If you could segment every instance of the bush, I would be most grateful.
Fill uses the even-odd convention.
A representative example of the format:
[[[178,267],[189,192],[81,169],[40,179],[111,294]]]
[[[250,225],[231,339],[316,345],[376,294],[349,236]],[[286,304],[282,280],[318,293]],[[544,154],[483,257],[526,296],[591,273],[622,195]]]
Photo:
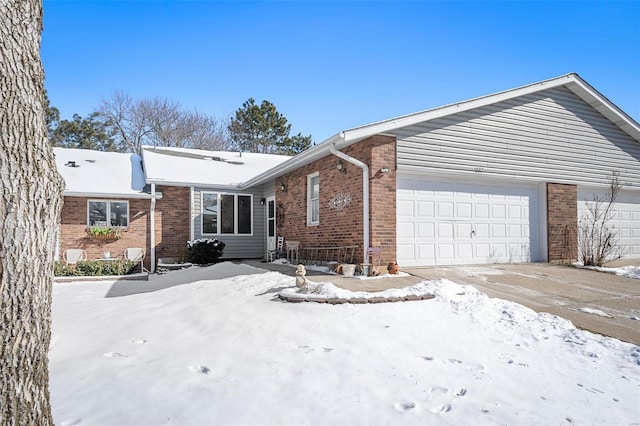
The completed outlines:
[[[140,263],[126,260],[115,260],[106,262],[94,260],[88,260],[86,261],[80,261],[75,265],[68,265],[63,262],[56,262],[54,265],[54,276],[99,276],[122,275],[127,275],[136,272],[136,268]]]
[[[225,243],[216,239],[211,239],[203,238],[187,242],[187,260],[192,263],[197,264],[207,264],[214,263],[222,256],[225,245]]]

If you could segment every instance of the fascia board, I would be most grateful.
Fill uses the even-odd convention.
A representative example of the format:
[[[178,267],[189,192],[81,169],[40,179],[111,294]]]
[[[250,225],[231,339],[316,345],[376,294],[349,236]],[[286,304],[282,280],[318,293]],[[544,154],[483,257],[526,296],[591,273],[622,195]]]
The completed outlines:
[[[103,198],[113,198],[136,199],[151,199],[153,195],[149,194],[141,194],[119,193],[101,193],[91,192],[69,191],[64,191],[62,196],[69,197],[83,197],[90,198],[94,197]],[[156,199],[162,198],[162,193],[156,193]]]
[[[240,185],[222,185],[213,183],[195,182],[182,182],[166,181],[159,179],[151,179],[146,181],[149,184],[153,184],[163,186],[186,187],[214,188],[217,188],[227,190],[236,190],[240,188]]]
[[[238,185],[239,188],[246,189],[287,173],[312,162],[327,155],[331,146],[337,145],[344,140],[341,133],[335,135],[305,151],[249,180]]]

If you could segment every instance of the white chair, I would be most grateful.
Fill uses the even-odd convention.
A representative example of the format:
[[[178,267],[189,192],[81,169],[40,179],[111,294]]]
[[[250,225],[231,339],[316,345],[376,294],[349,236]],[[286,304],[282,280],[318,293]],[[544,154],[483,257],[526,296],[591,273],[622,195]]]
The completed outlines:
[[[125,260],[133,261],[140,263],[141,271],[142,272],[148,271],[144,268],[144,263],[143,263],[145,256],[145,250],[142,248],[127,248],[124,252],[124,256]]]
[[[63,259],[67,265],[75,265],[79,261],[87,260],[87,252],[83,249],[68,249],[63,252]]]
[[[284,238],[285,237],[278,236],[277,239],[276,248],[274,249],[269,249],[267,252],[267,260],[268,262],[272,262],[283,252]]]

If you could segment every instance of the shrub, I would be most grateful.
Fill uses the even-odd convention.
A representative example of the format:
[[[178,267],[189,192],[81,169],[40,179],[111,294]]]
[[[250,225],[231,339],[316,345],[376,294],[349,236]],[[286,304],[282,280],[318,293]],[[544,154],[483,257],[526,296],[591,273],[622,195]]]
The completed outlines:
[[[94,260],[89,260],[85,261],[80,261],[75,265],[68,265],[63,262],[56,262],[54,265],[54,276],[99,276],[122,275],[126,275],[134,273],[139,262],[135,262],[126,260],[115,260],[106,262]]]
[[[222,256],[225,245],[225,243],[216,239],[211,239],[203,238],[187,242],[187,260],[192,263],[197,264],[207,264],[214,263]]]

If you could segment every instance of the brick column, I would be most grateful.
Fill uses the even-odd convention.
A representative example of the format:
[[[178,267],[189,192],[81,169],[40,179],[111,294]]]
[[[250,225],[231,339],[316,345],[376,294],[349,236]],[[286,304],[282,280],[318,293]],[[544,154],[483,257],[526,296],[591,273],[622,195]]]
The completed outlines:
[[[547,183],[547,214],[548,258],[549,262],[569,263],[577,260],[577,186],[564,184]]]

